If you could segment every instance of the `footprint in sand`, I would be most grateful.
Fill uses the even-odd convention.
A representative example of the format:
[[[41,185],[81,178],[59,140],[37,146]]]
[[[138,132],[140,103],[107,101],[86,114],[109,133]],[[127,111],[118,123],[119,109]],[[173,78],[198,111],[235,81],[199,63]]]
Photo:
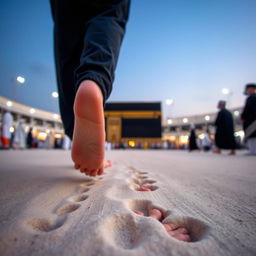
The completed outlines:
[[[130,187],[132,190],[139,191],[143,192],[154,191],[158,189],[158,187],[153,185],[145,185],[131,184]]]
[[[82,194],[81,195],[77,195],[69,197],[68,200],[68,201],[73,202],[80,202],[85,201],[88,197],[88,195]]]
[[[81,204],[78,204],[78,202],[82,202],[86,200],[89,196],[83,193],[90,191],[89,190],[91,189],[87,187],[95,184],[97,182],[93,179],[88,179],[79,185],[79,193],[77,193],[64,200],[72,203],[63,205],[54,210],[54,212],[58,217],[53,221],[49,219],[45,218],[35,218],[28,221],[27,223],[32,229],[36,231],[49,232],[54,230],[62,226],[67,218],[67,214],[71,213],[75,211],[79,208],[80,208]]]
[[[128,182],[131,183],[130,187],[132,190],[146,192],[150,191],[154,191],[158,189],[159,187],[151,184],[153,184],[157,182],[154,180],[149,179],[149,178],[150,177],[146,176],[147,172],[144,172],[133,169],[133,170],[128,171],[132,173],[132,179],[129,179]]]
[[[103,233],[109,234],[103,238],[106,239],[108,243],[115,247],[119,247],[123,249],[130,250],[135,248],[139,246],[144,236],[144,232],[142,227],[141,229],[136,222],[135,218],[133,216],[129,215],[116,215],[110,217],[103,222],[100,228],[102,232],[100,233],[105,234]]]
[[[55,214],[59,216],[65,214],[73,212],[78,209],[81,205],[79,204],[68,204],[63,206],[62,206],[58,208],[55,212]]]
[[[147,200],[129,200],[126,204],[127,208],[134,212],[136,214],[143,217],[149,217],[153,218],[162,223],[167,235],[172,238],[185,242],[196,242],[202,240],[206,235],[209,229],[207,225],[201,221],[194,218],[188,217],[174,217],[169,210],[168,212],[160,207],[154,206],[151,201]]]
[[[35,231],[48,232],[55,230],[62,226],[66,220],[67,217],[65,216],[60,216],[62,217],[57,217],[54,221],[46,218],[35,218],[28,221],[27,224],[29,226]]]

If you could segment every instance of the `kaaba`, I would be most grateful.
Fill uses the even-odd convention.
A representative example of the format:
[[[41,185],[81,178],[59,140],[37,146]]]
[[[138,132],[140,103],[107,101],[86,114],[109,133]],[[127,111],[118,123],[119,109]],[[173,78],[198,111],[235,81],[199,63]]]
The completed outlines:
[[[106,137],[107,141],[113,143],[123,143],[125,142],[131,145],[138,143],[140,143],[144,146],[150,143],[157,143],[161,142],[162,133],[161,124],[161,102],[111,102],[105,104]]]

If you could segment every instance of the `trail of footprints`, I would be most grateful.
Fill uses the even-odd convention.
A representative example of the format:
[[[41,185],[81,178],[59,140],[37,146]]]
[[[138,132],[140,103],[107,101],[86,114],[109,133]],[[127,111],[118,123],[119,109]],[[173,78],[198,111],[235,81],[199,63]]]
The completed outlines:
[[[154,191],[158,189],[158,187],[152,184],[156,183],[156,181],[151,179],[147,176],[148,173],[146,172],[138,171],[132,167],[129,172],[130,172],[132,177],[129,179],[128,180],[129,184],[130,182],[130,188],[133,190],[145,192],[148,191]]]
[[[105,221],[102,228],[107,229],[109,241],[113,246],[117,246],[123,249],[133,249],[140,246],[143,242],[148,240],[150,238],[145,236],[151,232],[151,223],[140,222],[130,214],[124,215],[116,215],[111,217]],[[126,200],[125,203],[126,208],[133,212],[137,218],[149,218],[149,209],[159,209],[163,213],[163,217],[160,221],[162,224],[171,224],[180,227],[186,228],[188,231],[192,242],[196,242],[202,240],[208,232],[209,228],[206,224],[199,220],[191,217],[183,216],[175,216],[170,210],[166,210],[153,204],[150,200],[132,199],[134,200]],[[131,176],[128,180],[130,189],[143,192],[151,191],[153,192],[160,188],[154,184],[158,182],[148,177],[148,173],[146,172],[139,171],[132,167],[129,167],[129,172]],[[186,244],[186,242],[177,240],[174,236],[170,236],[164,228],[164,225],[161,226],[165,231],[166,236],[175,241]],[[139,212],[144,214],[142,215],[137,213]]]
[[[76,193],[65,199],[60,202],[61,205],[54,208],[53,212],[56,217],[52,220],[49,218],[35,218],[28,221],[27,223],[32,229],[36,231],[49,232],[55,230],[63,225],[67,219],[68,215],[73,212],[79,209],[81,205],[89,196],[87,193],[90,189],[90,186],[94,185],[99,179],[89,179],[89,178],[86,180],[78,186],[77,191]]]
[[[142,242],[148,241],[148,237],[144,235],[150,233],[152,227],[150,222],[147,223],[138,221],[139,218],[149,218],[148,213],[150,208],[159,209],[163,214],[163,218],[159,221],[163,224],[169,224],[170,223],[177,226],[186,228],[188,231],[191,238],[191,242],[196,242],[202,240],[208,232],[209,228],[206,224],[199,220],[191,217],[183,216],[175,216],[170,210],[166,210],[153,204],[150,200],[135,199],[131,200],[127,199],[124,203],[125,207],[132,212],[132,214],[114,215],[102,221],[101,229],[106,229],[108,234],[107,240],[111,245],[124,249],[133,249],[140,246]],[[36,231],[49,232],[61,227],[65,222],[69,214],[79,209],[81,204],[90,196],[86,193],[90,190],[90,186],[94,185],[100,178],[96,179],[88,179],[79,185],[77,192],[61,202],[60,203],[61,205],[52,210],[56,216],[54,220],[43,218],[36,218],[29,221],[28,223],[31,228]],[[155,185],[156,181],[148,177],[148,173],[140,171],[132,167],[129,167],[130,178],[127,179],[130,189],[135,191],[139,191],[143,193],[150,191],[154,193],[159,187]],[[166,236],[178,242],[186,243],[182,241],[178,241],[175,237],[170,236],[165,229]],[[137,213],[139,212],[144,214],[142,215]]]

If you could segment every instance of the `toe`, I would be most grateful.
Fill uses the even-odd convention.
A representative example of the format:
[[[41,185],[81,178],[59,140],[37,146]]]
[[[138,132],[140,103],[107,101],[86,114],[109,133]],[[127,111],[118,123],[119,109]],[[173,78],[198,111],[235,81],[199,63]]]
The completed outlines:
[[[75,164],[74,167],[76,169],[80,169],[80,165],[79,164]]]
[[[191,239],[189,235],[183,234],[179,234],[171,236],[175,238],[178,240],[186,242],[191,242]]]
[[[92,176],[96,176],[98,172],[98,169],[95,169],[91,171],[90,174]]]
[[[144,216],[144,213],[140,211],[136,210],[134,212],[139,215]]]
[[[151,191],[151,189],[146,187],[141,187],[140,186],[139,191]]]
[[[187,229],[183,228],[177,228],[177,229],[169,231],[169,233],[173,235],[184,234],[188,234],[188,233]]]
[[[163,216],[162,212],[158,209],[154,208],[155,209],[150,209],[148,210],[149,214],[149,216],[158,220],[161,220]]]
[[[104,169],[102,168],[100,168],[98,172],[98,175],[102,175],[104,173]]]
[[[178,226],[172,223],[166,223],[168,224],[163,224],[167,232],[168,231],[172,231],[177,229],[178,227]]]

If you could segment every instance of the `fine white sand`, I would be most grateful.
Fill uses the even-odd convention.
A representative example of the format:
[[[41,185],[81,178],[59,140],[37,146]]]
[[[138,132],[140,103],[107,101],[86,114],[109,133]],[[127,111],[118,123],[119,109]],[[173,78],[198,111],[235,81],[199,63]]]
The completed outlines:
[[[70,152],[37,150],[15,151],[0,151],[0,255],[43,255],[78,255],[93,256],[102,255],[109,256],[132,255],[136,256],[143,255],[149,256],[162,255],[224,255],[256,255],[256,157],[243,156],[241,152],[235,156],[221,155],[199,152],[191,153],[180,151],[115,151],[107,152],[107,159],[113,160],[113,165],[102,178],[89,178],[74,170],[70,158]],[[189,230],[193,241],[189,243],[179,241],[169,236],[160,222],[152,218],[135,214],[135,210],[143,211],[147,216],[147,209],[153,206],[163,209],[165,216],[164,223],[177,223]],[[135,190],[145,181],[151,184],[152,192],[142,192]]]

